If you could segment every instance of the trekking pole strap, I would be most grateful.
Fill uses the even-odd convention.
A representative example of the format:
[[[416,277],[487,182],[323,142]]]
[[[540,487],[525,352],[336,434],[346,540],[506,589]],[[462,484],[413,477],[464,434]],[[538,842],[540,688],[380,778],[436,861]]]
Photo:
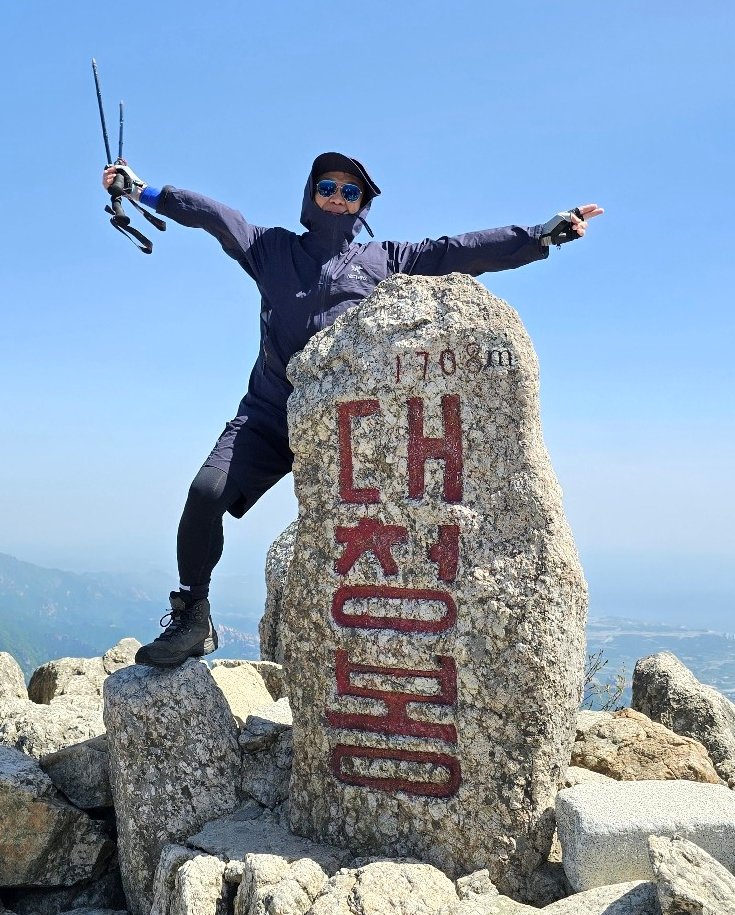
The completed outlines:
[[[110,220],[111,225],[129,239],[142,253],[151,254],[153,249],[152,242],[134,227],[130,225],[130,219],[122,212],[122,219],[113,207],[116,200],[112,200],[113,206],[107,205],[104,210],[113,217]],[[117,201],[119,205],[119,197]]]

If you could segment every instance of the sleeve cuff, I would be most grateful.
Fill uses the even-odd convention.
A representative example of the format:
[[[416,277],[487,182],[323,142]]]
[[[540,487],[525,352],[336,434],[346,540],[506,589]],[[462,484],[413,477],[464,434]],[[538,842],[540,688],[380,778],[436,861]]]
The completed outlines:
[[[151,186],[146,186],[141,193],[140,200],[142,204],[154,209],[157,207],[161,194],[160,190]]]

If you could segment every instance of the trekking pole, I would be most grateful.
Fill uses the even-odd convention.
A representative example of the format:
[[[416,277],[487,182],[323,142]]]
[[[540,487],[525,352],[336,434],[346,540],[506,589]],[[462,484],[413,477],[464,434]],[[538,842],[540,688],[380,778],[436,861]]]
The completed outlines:
[[[123,211],[121,200],[124,190],[124,176],[118,173],[108,189],[111,199],[111,206],[115,216],[122,226],[128,226],[130,222],[129,217]],[[98,104],[106,155],[106,164],[108,168],[113,165],[106,124],[96,60],[93,57],[92,62]],[[121,121],[120,145],[122,141],[122,119]],[[121,148],[119,159],[122,159]]]
[[[151,241],[130,224],[130,219],[125,213],[122,206],[122,199],[126,191],[130,192],[132,188],[129,177],[129,169],[124,170],[119,167],[128,165],[123,155],[124,106],[122,100],[119,105],[118,157],[113,164],[104,113],[99,76],[95,59],[93,57],[92,64],[106,156],[106,167],[118,166],[117,174],[108,189],[111,198],[110,204],[104,208],[112,217],[110,221],[114,228],[130,239],[142,253],[151,254],[153,247]],[[131,205],[141,213],[145,219],[160,231],[165,231],[166,223],[146,210],[132,196],[128,196]]]

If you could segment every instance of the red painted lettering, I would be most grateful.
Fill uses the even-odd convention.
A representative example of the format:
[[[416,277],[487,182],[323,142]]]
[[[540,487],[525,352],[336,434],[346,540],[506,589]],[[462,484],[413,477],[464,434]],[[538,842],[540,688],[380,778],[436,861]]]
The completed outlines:
[[[414,632],[435,633],[447,631],[456,623],[457,615],[456,605],[451,595],[442,590],[406,588],[383,585],[356,585],[354,586],[341,586],[334,595],[331,610],[333,618],[339,625],[351,628],[391,629],[402,632]],[[442,603],[445,609],[443,615],[437,619],[430,620],[401,616],[383,616],[367,613],[346,614],[344,610],[345,604],[350,601],[371,599],[398,601],[402,604],[408,601],[434,601]]]
[[[419,670],[350,663],[346,650],[337,650],[336,658],[337,695],[364,697],[380,700],[387,707],[384,715],[327,711],[327,718],[332,726],[337,727],[405,736],[433,737],[454,743],[458,740],[455,725],[413,720],[408,714],[407,706],[413,703],[428,703],[445,706],[455,704],[457,696],[457,677],[456,664],[450,656],[436,656],[440,668],[433,670]],[[356,686],[350,680],[352,674],[379,674],[396,678],[422,678],[436,680],[440,687],[438,694],[411,693]]]
[[[443,798],[450,797],[456,793],[461,782],[461,771],[459,761],[450,755],[442,753],[354,746],[338,744],[332,752],[329,767],[333,775],[343,783],[394,792],[401,791],[414,795]],[[448,778],[442,782],[409,779],[404,777],[378,777],[343,771],[342,763],[345,759],[382,760],[402,764],[430,765],[447,770]]]
[[[394,575],[398,573],[398,567],[391,553],[392,544],[407,541],[407,528],[399,525],[386,525],[376,520],[362,518],[355,527],[336,527],[335,534],[337,542],[347,545],[342,555],[334,566],[339,575],[346,575],[364,553],[371,552],[375,555],[385,575]]]
[[[437,542],[428,548],[427,554],[430,560],[438,565],[438,577],[441,581],[450,582],[455,580],[457,572],[459,557],[459,526],[454,524],[439,525],[439,534]]]
[[[425,464],[428,459],[439,459],[444,461],[444,486],[443,497],[444,501],[454,503],[461,501],[463,492],[463,462],[460,400],[459,395],[443,395],[442,400],[442,411],[444,430],[444,438],[432,438],[424,436],[424,403],[422,398],[415,397],[408,400],[409,439],[408,444],[408,490],[410,499],[418,499],[424,497],[425,487]]]
[[[369,399],[343,402],[337,405],[337,419],[339,446],[339,481],[340,497],[343,502],[361,504],[377,503],[381,500],[378,488],[362,488],[355,486],[353,473],[352,430],[352,419],[369,416],[380,412],[380,406],[377,399]]]

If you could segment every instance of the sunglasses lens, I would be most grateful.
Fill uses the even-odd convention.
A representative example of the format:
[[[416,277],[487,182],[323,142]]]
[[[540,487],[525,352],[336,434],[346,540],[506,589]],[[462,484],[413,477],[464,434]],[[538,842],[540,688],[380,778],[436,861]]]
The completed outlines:
[[[341,192],[344,199],[348,202],[356,202],[361,197],[361,190],[356,184],[349,183],[342,185]]]
[[[317,191],[320,196],[327,198],[333,196],[337,189],[337,185],[335,181],[328,179],[322,179],[317,184]]]

